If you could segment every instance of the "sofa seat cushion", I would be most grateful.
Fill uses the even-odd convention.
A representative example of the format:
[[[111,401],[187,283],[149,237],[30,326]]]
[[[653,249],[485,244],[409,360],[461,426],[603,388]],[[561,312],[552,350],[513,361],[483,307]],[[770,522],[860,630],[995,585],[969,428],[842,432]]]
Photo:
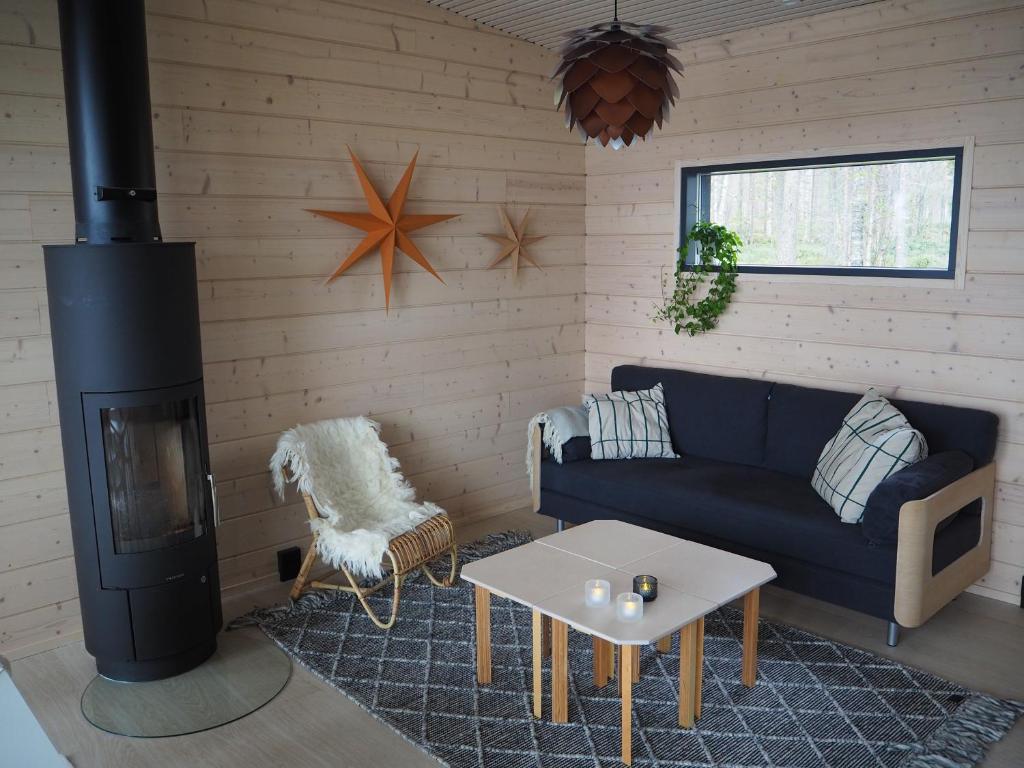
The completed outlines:
[[[686,455],[679,459],[635,459],[627,461],[584,461],[561,465],[546,462],[541,469],[541,488],[640,517],[736,543],[770,553],[774,553],[891,584],[895,574],[895,549],[875,546],[865,539],[858,525],[844,525],[806,480],[775,471]]]

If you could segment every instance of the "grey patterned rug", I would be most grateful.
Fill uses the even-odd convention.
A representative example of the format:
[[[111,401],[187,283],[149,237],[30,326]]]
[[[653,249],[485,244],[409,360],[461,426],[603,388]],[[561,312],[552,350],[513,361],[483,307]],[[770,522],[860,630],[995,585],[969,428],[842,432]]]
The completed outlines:
[[[644,647],[641,656],[641,681],[634,685],[634,766],[771,766],[857,768],[956,768],[977,765],[988,745],[1002,738],[1024,711],[1023,703],[997,700],[885,658],[771,621],[761,619],[757,686],[749,689],[741,684],[742,612],[728,607],[706,617],[703,713],[695,730],[677,728],[678,640],[668,655]],[[398,621],[388,633],[375,628],[352,596],[342,593],[307,594],[292,606],[254,612],[239,623],[255,623],[295,660],[451,768],[596,768],[620,765],[619,705],[614,684],[598,690],[591,682],[591,644],[588,636],[570,631],[570,723],[556,724],[531,717],[531,611],[505,599],[492,599],[493,685],[478,686],[475,679],[473,590],[465,581],[450,589],[435,588],[420,576],[405,584]],[[528,541],[527,534],[497,534],[460,550],[464,562]],[[389,598],[373,598],[383,614]]]

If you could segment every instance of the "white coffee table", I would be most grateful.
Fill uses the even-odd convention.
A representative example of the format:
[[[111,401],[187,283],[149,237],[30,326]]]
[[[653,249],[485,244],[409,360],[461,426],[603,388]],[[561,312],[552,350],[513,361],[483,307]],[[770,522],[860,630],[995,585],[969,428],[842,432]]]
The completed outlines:
[[[728,602],[744,597],[743,683],[752,687],[756,676],[759,587],[777,576],[768,564],[618,521],[593,521],[463,566],[462,577],[475,585],[478,682],[491,683],[490,594],[510,599],[533,609],[533,716],[542,717],[542,657],[552,655],[552,722],[568,722],[568,626],[591,635],[594,649],[594,684],[602,688],[614,675],[614,648],[619,647],[619,681],[622,703],[622,759],[628,765],[631,761],[632,684],[639,679],[639,646],[656,643],[661,651],[670,649],[672,633],[680,633],[680,677],[679,726],[692,727],[700,712],[704,616]],[[638,574],[649,574],[658,578],[658,599],[645,603],[643,618],[635,623],[620,622],[615,615],[614,595],[632,590],[632,577]],[[600,578],[611,582],[612,604],[601,608],[586,607],[583,598],[585,580]]]

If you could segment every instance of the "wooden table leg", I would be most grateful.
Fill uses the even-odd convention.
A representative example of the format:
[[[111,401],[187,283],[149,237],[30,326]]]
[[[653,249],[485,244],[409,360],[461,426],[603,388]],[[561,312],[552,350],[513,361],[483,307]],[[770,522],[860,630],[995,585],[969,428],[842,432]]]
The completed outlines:
[[[669,653],[671,650],[672,639],[671,634],[657,641],[656,647],[658,652],[663,653]]]
[[[611,676],[609,659],[613,653],[613,647],[611,643],[596,636],[592,636],[593,660],[593,680],[595,687],[602,688],[607,685]]]
[[[543,614],[542,621],[542,654],[544,658],[550,658],[552,650],[551,647],[551,618]]]
[[[556,619],[551,619],[552,633],[552,722],[559,723],[568,723],[568,624]]]
[[[631,650],[631,646],[620,645],[618,650],[620,661],[619,676],[621,691],[621,738],[622,762],[629,766],[632,760],[631,756],[632,736],[631,730],[632,720],[632,691],[634,655]]]
[[[680,629],[680,660],[678,725],[683,728],[690,728],[694,726],[696,667],[696,652],[697,620]]]
[[[491,684],[491,649],[490,592],[486,589],[475,585],[475,600],[476,638],[477,642],[476,655],[477,679],[479,684]]]
[[[632,655],[631,666],[632,682],[635,683],[639,682],[640,676],[640,646],[636,645],[629,646]]]
[[[533,716],[538,719],[542,717],[542,699],[543,695],[542,682],[544,631],[544,622],[545,616],[537,610],[533,609],[532,636],[533,642],[532,646],[533,680]]]
[[[695,656],[695,690],[694,715],[697,720],[701,717],[703,667],[704,631],[704,616],[697,621],[696,651]]]
[[[759,588],[755,588],[744,596],[744,618],[742,680],[745,687],[754,687],[756,679],[759,607]]]

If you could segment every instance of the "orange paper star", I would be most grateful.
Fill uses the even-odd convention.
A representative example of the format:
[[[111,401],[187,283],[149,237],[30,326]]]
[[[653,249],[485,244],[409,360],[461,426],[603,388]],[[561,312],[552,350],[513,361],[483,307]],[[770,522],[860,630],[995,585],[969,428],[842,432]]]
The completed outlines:
[[[362,257],[379,246],[382,266],[386,309],[389,308],[395,246],[443,283],[444,281],[406,233],[458,216],[458,214],[412,215],[403,215],[402,211],[406,201],[418,153],[412,159],[385,206],[351,148],[347,147],[369,208],[370,213],[345,212],[305,209],[312,213],[333,219],[366,232],[366,236],[325,282],[330,283]]]
[[[507,257],[511,257],[512,271],[514,277],[518,274],[519,262],[520,257],[542,271],[540,267],[527,252],[525,247],[543,239],[546,236],[525,236],[530,212],[529,207],[525,212],[519,226],[518,230],[513,226],[505,210],[499,204],[497,208],[504,230],[504,234],[494,234],[482,233],[482,235],[500,244],[503,248],[488,267],[493,268]]]

